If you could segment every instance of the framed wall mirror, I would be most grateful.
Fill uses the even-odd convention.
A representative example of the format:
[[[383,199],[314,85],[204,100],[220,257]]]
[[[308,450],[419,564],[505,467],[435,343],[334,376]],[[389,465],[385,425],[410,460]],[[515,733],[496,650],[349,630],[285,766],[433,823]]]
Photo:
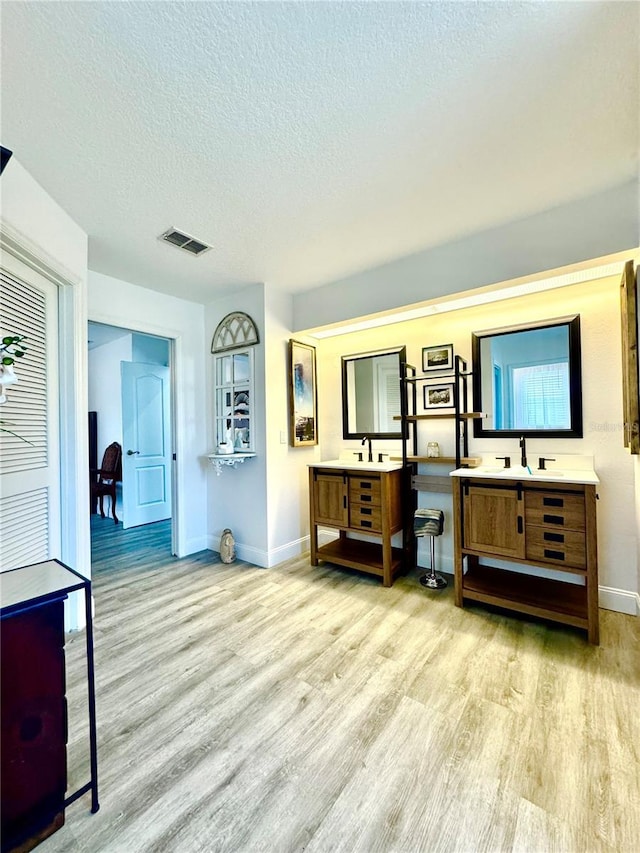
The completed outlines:
[[[406,361],[406,346],[379,351],[350,355],[342,357],[342,383],[343,435],[345,439],[366,437],[398,439],[402,437],[401,423],[393,419],[401,413],[401,384],[402,366]]]
[[[474,409],[483,412],[486,417],[474,421],[474,436],[481,437],[527,436],[579,438],[583,435],[581,369],[580,319],[578,315],[527,325],[472,333],[473,391]]]

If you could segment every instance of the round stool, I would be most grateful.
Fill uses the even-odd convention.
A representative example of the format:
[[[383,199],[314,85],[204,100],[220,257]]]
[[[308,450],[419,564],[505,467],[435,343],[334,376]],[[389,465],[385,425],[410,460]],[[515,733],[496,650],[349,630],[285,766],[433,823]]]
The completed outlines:
[[[414,535],[418,538],[428,536],[430,541],[430,571],[420,577],[420,583],[427,588],[438,589],[448,586],[445,578],[435,572],[435,537],[442,535],[444,528],[444,511],[435,509],[417,509],[414,515]]]

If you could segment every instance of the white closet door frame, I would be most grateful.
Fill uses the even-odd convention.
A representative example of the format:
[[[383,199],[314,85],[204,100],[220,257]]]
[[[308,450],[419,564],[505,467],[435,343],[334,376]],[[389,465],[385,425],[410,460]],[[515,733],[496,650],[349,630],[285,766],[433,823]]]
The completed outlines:
[[[87,436],[86,345],[87,301],[85,280],[70,270],[0,216],[0,264],[14,275],[19,268],[15,263],[22,263],[22,267],[38,273],[58,289],[58,381],[60,448],[59,477],[60,525],[55,535],[60,537],[61,560],[86,577],[91,578],[89,518],[88,440]],[[75,593],[67,603],[67,628],[82,628],[84,624],[84,607]]]
[[[46,420],[45,428],[46,444],[30,461],[31,447],[16,439],[12,440],[13,455],[18,457],[15,463],[3,471],[0,492],[5,510],[14,515],[24,511],[24,529],[20,534],[21,542],[15,542],[5,552],[13,553],[15,559],[2,559],[2,570],[46,559],[61,558],[59,389],[58,382],[58,288],[50,281],[15,258],[4,255],[2,261],[3,270],[17,282],[17,291],[27,295],[20,311],[25,317],[24,324],[17,321],[11,323],[22,328],[7,328],[6,312],[12,309],[9,298],[3,312],[3,334],[26,334],[27,353],[24,358],[23,382],[32,366],[29,362],[29,309],[33,307],[35,322],[39,327],[38,309],[39,294],[43,300],[45,349],[44,354],[44,375],[37,375],[37,383],[45,379],[44,397]],[[37,533],[38,519],[44,512],[45,501],[47,510],[47,531]],[[12,286],[9,281],[3,285],[3,293],[6,299]],[[7,414],[8,403],[0,407],[0,416]],[[8,397],[15,396],[15,386],[9,386]],[[19,378],[21,371],[21,362],[17,361],[15,369]],[[36,294],[30,306],[30,294]],[[20,433],[20,426],[16,423],[16,432]],[[31,350],[37,346],[34,339]],[[19,461],[24,450],[23,461]]]

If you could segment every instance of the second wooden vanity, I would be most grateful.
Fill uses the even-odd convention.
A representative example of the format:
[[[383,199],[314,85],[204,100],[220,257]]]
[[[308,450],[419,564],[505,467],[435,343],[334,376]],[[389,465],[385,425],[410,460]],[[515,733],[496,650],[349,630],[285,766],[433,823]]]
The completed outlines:
[[[596,484],[585,475],[582,482],[549,482],[534,479],[484,478],[480,475],[470,476],[459,469],[454,486],[455,555],[454,560],[456,605],[463,606],[468,601],[481,602],[579,627],[587,630],[589,642],[599,644],[596,508]],[[564,579],[553,579],[526,573],[526,565],[562,572]],[[522,572],[486,564],[488,557],[523,565]]]
[[[388,464],[368,467],[366,463],[342,466],[338,463],[311,465],[309,470],[311,565],[317,565],[320,558],[336,564],[360,570],[381,577],[384,586],[391,586],[403,563],[403,550],[392,546],[392,536],[403,530],[403,520],[401,495],[402,467]],[[318,544],[318,527],[327,527],[339,530],[339,537],[323,545]],[[357,538],[350,534],[366,534],[367,539]]]

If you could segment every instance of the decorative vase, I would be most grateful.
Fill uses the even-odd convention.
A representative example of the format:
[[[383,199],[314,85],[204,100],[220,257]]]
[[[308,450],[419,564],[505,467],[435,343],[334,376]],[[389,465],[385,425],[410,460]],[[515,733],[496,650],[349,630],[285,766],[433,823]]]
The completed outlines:
[[[220,557],[222,562],[226,564],[231,563],[235,560],[236,556],[235,551],[235,541],[231,530],[227,528],[223,532],[220,542]]]

